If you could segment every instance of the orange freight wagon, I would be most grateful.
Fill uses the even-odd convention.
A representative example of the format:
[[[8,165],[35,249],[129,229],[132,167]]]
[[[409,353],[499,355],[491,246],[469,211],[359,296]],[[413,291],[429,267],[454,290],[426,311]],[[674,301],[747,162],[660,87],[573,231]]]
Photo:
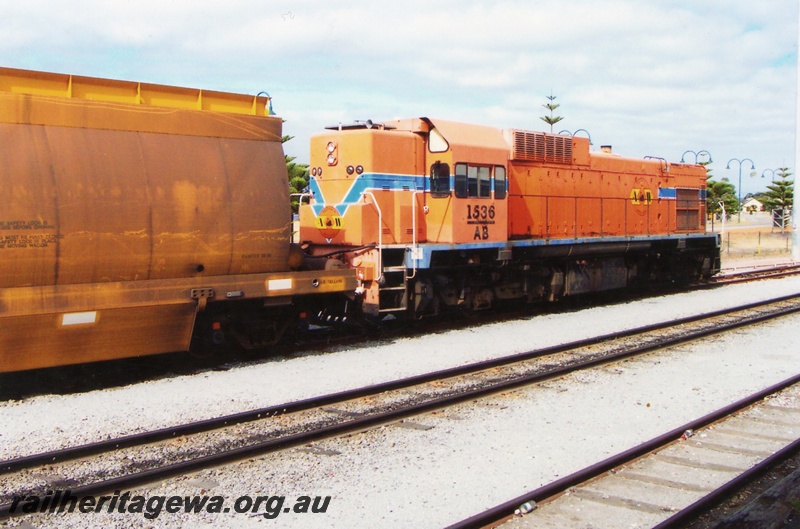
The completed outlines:
[[[249,337],[276,334],[281,324],[274,314],[281,310],[294,310],[295,295],[353,291],[356,282],[351,271],[290,271],[291,218],[280,118],[268,115],[266,97],[4,68],[0,68],[0,301],[0,372],[5,372],[190,349],[190,344],[220,343],[228,330]]]

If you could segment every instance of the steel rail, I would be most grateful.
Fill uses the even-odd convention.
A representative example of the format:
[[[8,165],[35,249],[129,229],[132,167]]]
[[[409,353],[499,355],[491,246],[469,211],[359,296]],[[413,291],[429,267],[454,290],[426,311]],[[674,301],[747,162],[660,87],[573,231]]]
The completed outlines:
[[[762,314],[749,319],[732,322],[654,343],[642,345],[600,358],[588,359],[542,373],[535,373],[483,387],[473,388],[463,392],[438,398],[324,427],[308,432],[303,432],[223,451],[76,487],[70,489],[71,495],[80,497],[100,494],[108,491],[127,489],[187,473],[321,440],[371,428],[453,405],[565,375],[584,368],[605,364],[612,361],[695,340],[702,337],[779,317],[791,313],[800,312],[800,304],[768,314]],[[0,520],[21,513],[11,513],[11,503],[0,504]],[[782,301],[797,298],[800,294],[778,298]],[[752,309],[768,302],[747,304]],[[429,373],[418,378],[429,378]],[[673,321],[670,326],[674,326],[677,321]]]
[[[729,497],[731,492],[762,475],[786,459],[800,452],[800,438],[752,467],[702,498],[678,512],[666,520],[657,525],[652,529],[667,529],[691,521],[717,503]]]
[[[623,331],[487,360],[405,378],[325,395],[189,423],[51,451],[0,461],[0,475],[38,466],[87,457],[125,448],[154,443],[182,436],[200,433],[275,416],[303,411],[385,392],[411,387],[433,381],[471,374],[497,367],[598,344],[614,339],[624,338],[685,324],[761,307],[774,303],[800,298],[800,293],[772,299],[654,324],[647,325]],[[638,354],[645,351],[636,350],[628,354]],[[713,332],[719,332],[720,327],[714,327]],[[792,313],[800,308],[788,309]],[[576,364],[580,368],[588,365]],[[656,346],[663,347],[663,341]],[[560,372],[552,376],[564,374]]]
[[[706,284],[714,286],[732,284],[757,280],[778,278],[800,274],[800,264],[785,264],[787,265],[776,266],[737,272],[736,271],[726,274],[717,275],[708,280]]]
[[[497,522],[512,515],[519,506],[527,502],[541,502],[558,494],[665,446],[679,439],[684,432],[704,427],[756,403],[777,392],[800,382],[800,374],[798,374],[690,422],[678,427],[628,450],[622,452],[555,481],[463,520],[448,526],[446,529],[478,529]]]

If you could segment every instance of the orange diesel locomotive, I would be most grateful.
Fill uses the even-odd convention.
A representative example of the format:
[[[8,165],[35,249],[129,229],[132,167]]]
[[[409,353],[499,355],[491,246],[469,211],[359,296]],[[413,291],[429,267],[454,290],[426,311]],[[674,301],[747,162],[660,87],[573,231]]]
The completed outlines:
[[[700,165],[672,164],[661,158],[632,159],[590,150],[587,138],[491,127],[415,117],[377,124],[370,121],[330,128],[311,139],[309,198],[301,205],[299,238],[308,253],[338,260],[356,271],[364,313],[377,317],[401,313],[421,317],[457,307],[473,310],[488,308],[501,300],[550,300],[569,295],[707,277],[719,271],[719,236],[705,231],[706,170]]]

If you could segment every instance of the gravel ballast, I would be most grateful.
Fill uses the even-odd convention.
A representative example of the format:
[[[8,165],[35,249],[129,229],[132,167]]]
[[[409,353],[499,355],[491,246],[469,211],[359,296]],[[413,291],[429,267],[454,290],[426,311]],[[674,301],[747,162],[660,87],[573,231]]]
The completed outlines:
[[[797,315],[749,330],[674,349],[667,355],[654,355],[582,373],[408,421],[410,427],[387,426],[359,435],[318,443],[306,450],[295,450],[171,480],[161,486],[137,492],[148,495],[222,494],[231,506],[237,496],[286,495],[286,507],[300,495],[331,496],[326,514],[285,513],[273,520],[247,514],[161,514],[155,521],[136,514],[85,514],[37,516],[28,519],[37,527],[75,526],[208,527],[440,527],[574,471],[796,373],[800,353]],[[77,395],[45,396],[0,403],[0,458],[4,459],[95,440],[295,400],[479,360],[710,311],[730,305],[800,292],[800,278],[787,278],[655,298],[571,313],[535,316],[525,321],[514,321],[294,359],[239,366],[224,372],[209,372]]]

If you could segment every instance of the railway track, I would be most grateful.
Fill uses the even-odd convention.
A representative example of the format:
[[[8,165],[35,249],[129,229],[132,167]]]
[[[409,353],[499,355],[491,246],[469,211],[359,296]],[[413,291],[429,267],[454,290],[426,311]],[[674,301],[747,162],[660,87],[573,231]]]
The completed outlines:
[[[739,283],[758,280],[785,277],[800,274],[800,264],[796,263],[791,263],[776,266],[760,267],[752,269],[732,269],[728,271],[724,271],[720,274],[711,278],[708,282],[709,285],[721,285]]]
[[[800,440],[797,436],[800,425],[800,374],[663,434],[637,446],[453,525],[447,529],[498,527],[505,529],[560,529],[566,527],[599,527],[598,522],[605,528],[653,527],[663,529],[690,522],[740,486],[779,462],[800,452]],[[773,523],[780,526],[787,515],[787,507],[778,508],[778,502],[772,506]]]
[[[192,471],[377,426],[487,395],[527,385],[614,360],[628,357],[798,311],[800,306],[797,295],[783,298],[629,331],[465,366],[321,397],[179,426],[21,458],[0,463],[0,487],[7,492],[0,507],[0,517],[11,515],[9,500],[19,494],[40,494],[47,490],[68,487],[74,495],[90,495],[118,489],[126,489]],[[149,455],[126,455],[126,451],[146,444],[153,445]],[[52,479],[41,480],[42,464]],[[94,458],[105,453],[104,462],[98,463]]]
[[[207,369],[226,369],[230,362],[252,361],[252,353],[238,354],[231,350],[222,352],[216,357],[192,358],[188,361],[186,353],[176,353],[74,366],[44,369],[21,377],[17,374],[0,374],[0,399],[20,399],[48,393],[67,394],[125,385],[175,374],[190,374]],[[276,356],[304,354],[318,348],[338,344],[344,347],[361,343],[366,339],[380,339],[401,336],[414,336],[474,326],[476,316],[482,324],[507,321],[531,315],[531,307],[523,309],[506,308],[502,311],[476,314],[466,320],[449,318],[409,322],[400,322],[375,328],[357,329],[322,328],[305,336],[302,342],[282,345]],[[800,263],[751,269],[734,269],[713,278],[707,282],[695,284],[689,288],[711,288],[725,285],[800,274]],[[548,306],[548,311],[568,310],[573,305],[569,302],[560,306]],[[35,376],[40,382],[34,387],[28,383],[29,376]],[[611,302],[599,294],[600,303]],[[686,287],[682,286],[674,292],[686,291]],[[615,294],[614,301],[619,301],[619,296]]]

